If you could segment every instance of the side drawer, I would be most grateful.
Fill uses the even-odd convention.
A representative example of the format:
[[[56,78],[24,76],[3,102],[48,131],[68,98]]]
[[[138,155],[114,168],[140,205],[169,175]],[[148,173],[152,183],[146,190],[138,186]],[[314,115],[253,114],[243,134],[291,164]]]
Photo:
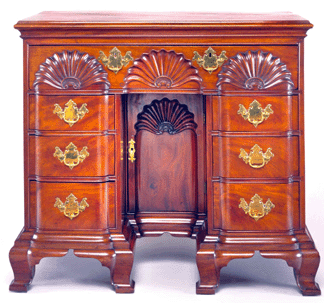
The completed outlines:
[[[298,136],[285,137],[255,136],[251,137],[237,136],[213,136],[213,176],[220,176],[226,178],[285,178],[299,175],[298,158]]]
[[[213,99],[213,129],[224,131],[247,132],[280,131],[298,130],[298,96],[256,96],[252,97],[248,96],[215,96]]]
[[[114,169],[115,139],[115,135],[89,136],[81,136],[77,135],[71,136],[35,136],[31,135],[29,138],[30,142],[30,175],[34,175],[52,177],[64,177],[83,176],[88,177],[114,175],[115,171]]]
[[[32,181],[31,188],[36,191],[31,193],[31,202],[35,199],[34,203],[36,210],[36,218],[35,222],[36,228],[43,230],[60,231],[64,230],[68,231],[85,230],[100,230],[107,229],[109,224],[108,220],[109,216],[109,204],[113,203],[114,197],[110,188],[114,189],[114,182],[96,183],[53,183]]]
[[[29,123],[29,128],[33,130],[60,131],[101,131],[110,130],[115,128],[114,117],[114,96],[110,95],[84,96],[70,95],[72,96],[52,95],[35,95],[31,94],[29,97],[29,110],[30,114]]]
[[[299,229],[299,183],[297,182],[286,184],[263,184],[223,183],[213,182],[214,192],[214,203],[216,206],[214,209],[214,222],[220,222],[222,229],[232,231],[286,231],[294,228]],[[221,218],[219,221],[219,215]]]

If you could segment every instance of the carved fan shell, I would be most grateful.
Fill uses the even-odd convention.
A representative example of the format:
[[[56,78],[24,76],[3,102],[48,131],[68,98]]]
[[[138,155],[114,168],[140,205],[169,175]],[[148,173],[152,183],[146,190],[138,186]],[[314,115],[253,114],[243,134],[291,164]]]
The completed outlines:
[[[294,84],[291,78],[291,74],[288,70],[285,64],[280,61],[280,58],[275,57],[270,53],[265,53],[261,51],[248,51],[244,53],[239,53],[234,57],[230,58],[228,62],[224,64],[221,71],[218,75],[217,87],[221,89],[224,84],[229,84],[240,89],[255,90],[263,90],[275,87],[280,85],[289,90],[293,89]]]
[[[109,88],[110,84],[107,78],[108,74],[104,70],[101,64],[93,57],[86,53],[82,53],[76,50],[74,51],[64,51],[60,53],[56,53],[51,57],[47,58],[45,62],[41,64],[36,76],[34,84],[35,89],[38,90],[40,84],[47,84],[58,89],[64,90],[73,88],[74,90],[83,89],[94,84],[103,84],[105,88]]]
[[[148,54],[143,54],[140,59],[135,60],[133,66],[128,69],[128,75],[124,78],[125,88],[128,89],[148,89],[152,88],[159,89],[191,89],[200,90],[202,79],[198,74],[198,70],[192,66],[190,61],[185,58],[183,54],[178,54],[173,51],[162,50],[158,51],[153,50]]]
[[[135,125],[135,129],[138,131],[142,130],[146,130],[152,133],[159,135],[167,132],[172,135],[176,134],[188,129],[193,131],[198,127],[194,120],[194,114],[189,111],[187,105],[180,104],[178,100],[170,100],[165,98],[159,101],[155,100],[149,105],[144,106],[143,111],[138,114],[138,121]]]

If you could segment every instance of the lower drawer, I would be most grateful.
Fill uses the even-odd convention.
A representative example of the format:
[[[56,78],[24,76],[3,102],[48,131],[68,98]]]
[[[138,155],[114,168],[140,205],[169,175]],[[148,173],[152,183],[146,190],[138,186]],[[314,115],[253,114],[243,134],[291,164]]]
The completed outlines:
[[[53,177],[68,177],[81,176],[86,177],[115,175],[114,167],[115,163],[114,157],[115,153],[115,148],[114,144],[115,136],[113,135],[93,136],[95,135],[87,136],[78,135],[70,136],[65,135],[63,136],[29,136],[30,156],[29,175],[33,175]]]
[[[299,225],[299,183],[297,182],[286,184],[251,184],[223,183],[213,182],[214,196],[214,211],[213,216],[214,228],[219,228],[231,231],[286,231],[294,228],[298,229]]]
[[[116,223],[109,221],[113,214],[110,213],[113,208],[114,202],[115,182],[95,183],[55,183],[30,181],[30,201],[31,225],[42,230],[62,231],[85,230],[100,230],[107,229],[111,223]]]

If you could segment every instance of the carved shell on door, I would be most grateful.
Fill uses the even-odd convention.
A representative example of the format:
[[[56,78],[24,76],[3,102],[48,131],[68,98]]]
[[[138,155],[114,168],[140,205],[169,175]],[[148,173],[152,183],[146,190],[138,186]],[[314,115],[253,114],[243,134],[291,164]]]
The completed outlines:
[[[139,113],[137,118],[138,122],[135,124],[135,128],[137,131],[144,130],[148,131],[154,134],[160,135],[167,131],[171,135],[179,133],[185,130],[194,130],[198,127],[194,120],[194,114],[189,111],[187,105],[183,104],[180,104],[178,100],[170,100],[166,98],[161,99],[163,100],[154,100],[151,104],[144,106],[143,111]]]
[[[149,54],[143,54],[139,59],[135,60],[133,66],[128,69],[128,73],[124,79],[125,89],[149,89],[153,88],[158,89],[191,89],[200,90],[202,79],[198,74],[198,70],[192,66],[191,61],[185,58],[183,54],[178,54],[173,51],[167,51],[163,49],[159,51],[152,50]]]
[[[36,78],[33,85],[37,91],[40,84],[46,84],[57,89],[65,90],[68,89],[72,89],[77,90],[86,88],[94,84],[103,84],[105,88],[109,88],[110,84],[107,78],[108,74],[104,70],[101,64],[93,57],[86,53],[82,53],[76,50],[72,51],[64,51],[59,53],[55,53],[52,57],[48,57],[43,64],[40,65],[39,70],[35,73]]]
[[[222,69],[218,75],[217,88],[222,89],[224,84],[228,84],[240,89],[251,90],[263,90],[275,87],[283,84],[285,89],[289,90],[293,89],[294,84],[291,78],[291,74],[284,63],[279,58],[275,57],[270,53],[266,53],[261,51],[248,51],[244,53],[239,53],[234,57],[230,58],[228,62],[223,65]]]

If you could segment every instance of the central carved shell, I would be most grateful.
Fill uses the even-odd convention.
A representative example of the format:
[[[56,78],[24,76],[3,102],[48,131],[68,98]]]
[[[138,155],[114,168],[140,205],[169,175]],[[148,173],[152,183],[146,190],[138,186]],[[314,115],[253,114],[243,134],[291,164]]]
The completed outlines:
[[[138,114],[138,121],[135,125],[135,129],[138,131],[145,130],[155,134],[160,135],[167,131],[171,135],[173,135],[189,129],[194,131],[197,127],[197,125],[194,120],[194,114],[189,111],[187,105],[180,104],[178,100],[170,100],[166,98],[159,100],[155,100],[149,105],[144,106],[143,111]]]
[[[162,50],[158,51],[153,50],[148,54],[144,54],[138,59],[134,61],[134,65],[128,69],[128,73],[124,79],[125,87],[127,89],[148,89],[152,88],[159,89],[173,89],[177,88],[186,89],[200,89],[202,81],[202,79],[198,74],[198,70],[191,65],[191,61],[186,59],[183,54],[178,54],[173,51]]]

